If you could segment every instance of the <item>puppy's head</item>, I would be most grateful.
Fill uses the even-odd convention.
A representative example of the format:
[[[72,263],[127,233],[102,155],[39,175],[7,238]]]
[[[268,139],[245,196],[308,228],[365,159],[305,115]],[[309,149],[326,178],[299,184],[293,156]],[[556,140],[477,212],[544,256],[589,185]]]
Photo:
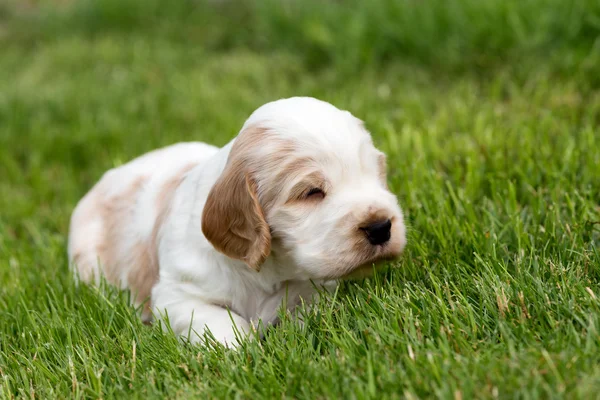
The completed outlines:
[[[374,147],[371,137],[359,119],[327,103],[311,98],[290,98],[266,104],[252,114],[233,143],[224,171],[212,188],[203,211],[202,228],[204,234],[217,250],[232,258],[242,260],[256,271],[271,253],[287,271],[280,272],[296,279],[323,279],[340,278],[355,274],[363,268],[371,268],[373,263],[400,255],[406,243],[403,215],[396,198],[386,187],[386,156]]]

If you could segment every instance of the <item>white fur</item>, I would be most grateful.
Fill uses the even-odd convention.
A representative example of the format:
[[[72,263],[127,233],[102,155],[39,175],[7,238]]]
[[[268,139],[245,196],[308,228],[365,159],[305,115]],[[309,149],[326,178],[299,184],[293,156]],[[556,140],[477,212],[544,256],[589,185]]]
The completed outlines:
[[[274,234],[282,239],[272,246],[271,253],[257,273],[242,262],[228,257],[215,250],[202,233],[202,211],[210,190],[224,168],[234,141],[220,149],[201,143],[182,143],[154,151],[106,173],[99,183],[80,201],[72,216],[69,240],[69,259],[79,254],[77,269],[88,281],[97,280],[102,270],[97,249],[104,227],[104,221],[96,209],[98,202],[127,191],[136,180],[143,177],[147,180],[131,200],[131,213],[122,222],[124,235],[120,239],[125,247],[151,237],[157,217],[156,200],[163,185],[186,165],[192,162],[198,164],[187,173],[171,199],[169,215],[158,228],[157,246],[159,278],[152,290],[151,300],[155,318],[166,314],[175,333],[185,337],[190,330],[195,333],[188,338],[194,342],[200,340],[205,328],[209,328],[216,339],[229,345],[235,345],[235,325],[240,332],[250,332],[255,322],[269,323],[274,321],[283,301],[290,311],[303,299],[310,301],[317,285],[331,286],[331,280],[351,272],[359,265],[342,265],[352,252],[346,243],[349,234],[339,227],[345,218],[361,218],[366,211],[377,209],[394,219],[393,237],[397,243],[392,255],[398,255],[405,245],[405,231],[402,213],[395,196],[388,191],[378,175],[377,158],[381,153],[374,148],[370,136],[359,120],[327,103],[311,98],[290,98],[266,104],[252,114],[242,129],[257,124],[296,144],[297,152],[314,159],[314,166],[328,178],[327,202],[302,209],[286,206],[284,198],[279,199],[265,217]],[[263,185],[272,178],[273,170],[266,168],[258,172],[257,181]],[[127,289],[130,270],[126,267],[119,271],[119,286]],[[302,177],[294,177],[281,188],[283,194]],[[265,146],[262,156],[269,157],[269,146]],[[375,260],[364,260],[368,265]]]

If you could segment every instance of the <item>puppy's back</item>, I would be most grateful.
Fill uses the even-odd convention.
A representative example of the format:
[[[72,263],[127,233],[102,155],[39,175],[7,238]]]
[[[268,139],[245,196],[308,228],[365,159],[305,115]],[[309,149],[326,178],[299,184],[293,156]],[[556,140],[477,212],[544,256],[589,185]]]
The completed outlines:
[[[168,209],[168,202],[188,171],[196,166],[204,163],[217,152],[218,148],[202,143],[189,142],[177,144],[153,151],[139,157],[123,165],[107,171],[98,182],[78,203],[71,217],[68,250],[71,265],[81,281],[97,283],[103,274],[109,282],[121,288],[128,288],[132,290],[136,304],[148,297],[158,274],[155,239],[163,215]]]

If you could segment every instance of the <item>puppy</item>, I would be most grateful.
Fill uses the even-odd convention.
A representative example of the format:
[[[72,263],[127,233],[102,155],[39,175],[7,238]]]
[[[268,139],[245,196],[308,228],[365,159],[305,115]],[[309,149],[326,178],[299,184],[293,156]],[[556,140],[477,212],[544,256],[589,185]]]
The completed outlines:
[[[143,304],[142,319],[167,316],[174,332],[195,342],[203,339],[206,328],[221,343],[235,347],[236,335],[250,332],[257,321],[267,324],[275,321],[280,306],[292,311],[302,300],[311,301],[321,285],[330,289],[335,281],[373,268],[375,262],[400,256],[406,243],[403,214],[396,198],[386,187],[386,156],[374,147],[371,137],[360,120],[328,103],[311,98],[297,97],[271,102],[257,109],[245,123],[237,137],[221,149],[202,143],[180,143],[148,153],[126,164],[108,171],[76,207],[71,219],[68,250],[70,262],[79,279],[97,284],[101,276],[120,288],[131,290],[135,306]]]

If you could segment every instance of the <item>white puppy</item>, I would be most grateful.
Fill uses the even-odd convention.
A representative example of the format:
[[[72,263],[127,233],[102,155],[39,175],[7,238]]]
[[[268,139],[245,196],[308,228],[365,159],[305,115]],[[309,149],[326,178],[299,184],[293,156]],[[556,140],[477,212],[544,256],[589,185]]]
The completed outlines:
[[[303,299],[309,302],[319,286],[372,268],[374,262],[400,255],[406,243],[403,215],[395,196],[387,190],[385,155],[374,147],[369,133],[358,118],[323,101],[298,97],[271,102],[257,109],[245,123],[236,139],[221,149],[202,143],[181,143],[151,152],[108,172],[78,204],[72,216],[69,240],[69,259],[83,282],[98,282],[102,274],[112,284],[131,290],[136,306],[149,299],[142,314],[145,319],[167,315],[173,331],[195,342],[201,339],[206,328],[222,343],[235,345],[236,331],[248,333],[255,322],[272,323],[281,305],[291,311]]]

